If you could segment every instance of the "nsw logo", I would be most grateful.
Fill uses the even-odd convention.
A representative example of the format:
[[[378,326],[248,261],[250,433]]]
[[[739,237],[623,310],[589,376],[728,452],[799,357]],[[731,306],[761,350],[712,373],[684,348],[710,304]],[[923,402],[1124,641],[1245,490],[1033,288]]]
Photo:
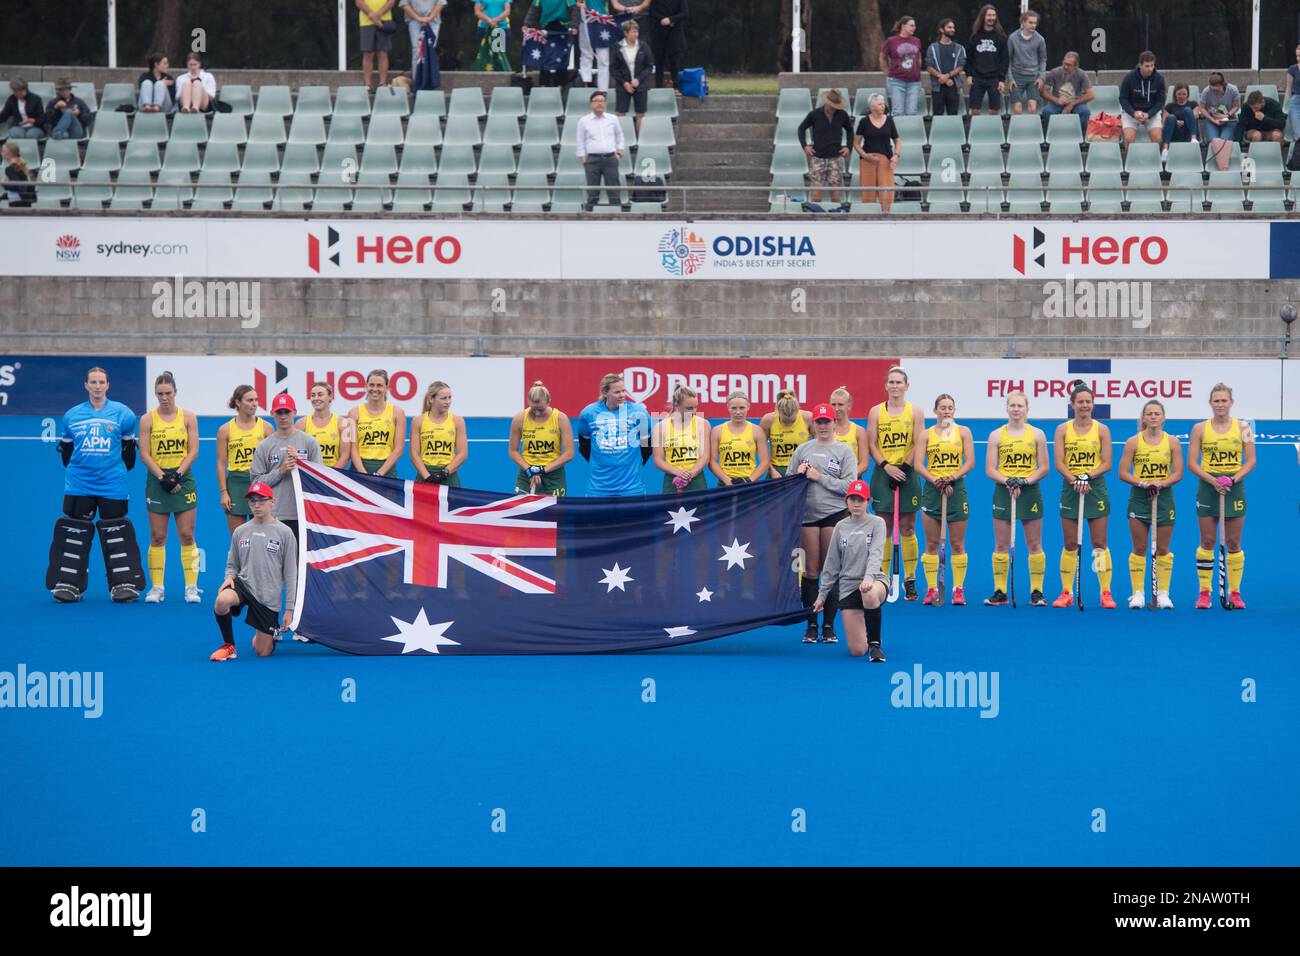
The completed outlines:
[[[67,262],[79,261],[81,242],[77,236],[70,234],[64,234],[57,238],[55,244],[56,261]]]
[[[1041,229],[1034,228],[1032,232],[1033,245],[1032,251],[1028,251],[1025,239],[1018,235],[1013,235],[1013,267],[1018,274],[1026,275],[1026,262],[1027,256],[1033,256],[1032,261],[1041,268],[1045,268],[1045,253],[1041,251],[1045,245],[1045,235]]]
[[[702,269],[707,260],[707,244],[705,239],[687,226],[680,226],[670,230],[661,237],[658,244],[658,251],[662,267],[671,275],[678,276],[692,275]]]
[[[328,262],[332,263],[336,267],[340,266],[340,234],[334,227],[327,227],[326,242],[323,251]],[[314,234],[309,232],[307,238],[307,255],[309,268],[314,272],[319,274],[321,270],[322,246],[321,239]]]

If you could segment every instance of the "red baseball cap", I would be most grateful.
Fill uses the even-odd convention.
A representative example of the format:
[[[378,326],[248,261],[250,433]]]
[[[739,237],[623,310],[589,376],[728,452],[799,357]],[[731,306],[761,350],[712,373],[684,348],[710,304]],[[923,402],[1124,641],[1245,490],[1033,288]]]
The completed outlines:
[[[291,395],[285,391],[276,395],[273,400],[271,406],[272,413],[284,410],[288,410],[292,412],[296,412],[296,405]]]
[[[834,420],[836,416],[834,411],[829,404],[821,403],[814,408],[812,417],[814,421],[823,420]]]
[[[246,499],[252,498],[256,496],[272,499],[274,498],[274,492],[271,486],[261,481],[252,484],[245,495]]]
[[[869,487],[867,483],[859,479],[851,482],[846,492],[846,498],[854,496],[860,497],[866,500],[870,500],[871,496]]]

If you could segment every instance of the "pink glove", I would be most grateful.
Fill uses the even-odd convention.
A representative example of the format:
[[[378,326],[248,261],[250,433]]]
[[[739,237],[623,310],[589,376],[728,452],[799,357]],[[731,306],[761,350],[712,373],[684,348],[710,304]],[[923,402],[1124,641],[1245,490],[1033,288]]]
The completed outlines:
[[[1216,476],[1216,482],[1220,488],[1231,488],[1234,482],[1231,476],[1224,475]]]
[[[689,480],[677,474],[672,480],[673,485],[679,490],[683,489],[689,484]]]

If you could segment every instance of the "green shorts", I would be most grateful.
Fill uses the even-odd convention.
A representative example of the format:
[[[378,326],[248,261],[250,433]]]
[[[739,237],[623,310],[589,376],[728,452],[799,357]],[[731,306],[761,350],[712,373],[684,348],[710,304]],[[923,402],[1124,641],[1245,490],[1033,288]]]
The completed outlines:
[[[1128,502],[1128,516],[1149,527],[1151,497],[1141,489],[1134,486]],[[1163,488],[1158,495],[1158,527],[1172,527],[1175,522],[1176,513],[1172,488]]]
[[[1090,482],[1090,490],[1084,500],[1085,520],[1109,516],[1110,506],[1108,489],[1103,475]],[[1079,496],[1072,483],[1066,482],[1063,486],[1060,501],[1060,513],[1063,520],[1078,521],[1078,506]]]
[[[191,471],[181,479],[181,485],[175,493],[168,493],[164,491],[158,478],[149,473],[146,482],[146,500],[147,510],[152,513],[173,514],[195,509],[197,502],[196,482]]]
[[[708,487],[705,472],[701,472],[692,479],[684,488],[680,489],[681,492],[692,492],[706,489]],[[672,494],[680,492],[673,483],[673,476],[664,473],[662,488],[663,494]]]
[[[962,477],[952,484],[952,492],[947,501],[947,521],[952,522],[966,521],[969,516],[969,504],[964,481]],[[937,485],[926,483],[922,493],[922,511],[938,521],[941,514],[941,492]]]
[[[448,474],[440,480],[430,480],[428,483],[445,485],[449,487],[461,488],[461,482],[458,471]]]
[[[250,503],[245,496],[251,484],[251,471],[227,471],[227,491],[231,500],[231,508],[228,514],[236,516],[248,516],[252,515]]]
[[[890,478],[885,472],[882,466],[876,466],[872,471],[869,485],[872,497],[872,510],[876,513],[893,513],[893,491]],[[915,513],[921,506],[921,479],[915,471],[909,468],[907,478],[899,489],[899,513]]]
[[[1041,487],[1037,484],[1021,487],[1016,506],[1016,518],[1022,522],[1042,519],[1044,515]],[[1005,485],[998,483],[994,487],[992,510],[994,519],[1010,520],[1010,494]]]
[[[366,473],[371,475],[376,474],[383,465],[387,459],[362,459],[363,466]]]
[[[1196,511],[1198,516],[1217,518],[1219,511],[1219,492],[1207,482],[1199,481],[1196,499]],[[1244,517],[1246,512],[1246,499],[1244,483],[1236,482],[1224,497],[1225,518],[1237,518]]]
[[[788,471],[789,465],[788,461],[785,465],[779,465],[773,462],[770,467],[777,472],[781,476],[786,476],[790,473]]]
[[[537,492],[546,495],[556,497],[566,497],[567,489],[565,469],[561,467],[552,472],[541,474]],[[519,494],[532,494],[531,480],[523,470],[518,470],[515,482],[515,492]]]

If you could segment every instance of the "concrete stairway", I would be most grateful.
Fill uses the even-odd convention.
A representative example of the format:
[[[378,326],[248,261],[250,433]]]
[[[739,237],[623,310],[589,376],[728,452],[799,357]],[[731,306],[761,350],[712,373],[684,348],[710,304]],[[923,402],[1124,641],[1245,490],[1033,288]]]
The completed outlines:
[[[768,211],[767,191],[763,190],[736,190],[735,186],[768,186],[771,181],[769,170],[775,126],[776,97],[768,95],[710,95],[702,102],[692,98],[679,98],[680,113],[676,128],[677,146],[673,156],[672,184],[709,187],[687,193],[671,192],[668,210],[685,213],[759,213]]]

